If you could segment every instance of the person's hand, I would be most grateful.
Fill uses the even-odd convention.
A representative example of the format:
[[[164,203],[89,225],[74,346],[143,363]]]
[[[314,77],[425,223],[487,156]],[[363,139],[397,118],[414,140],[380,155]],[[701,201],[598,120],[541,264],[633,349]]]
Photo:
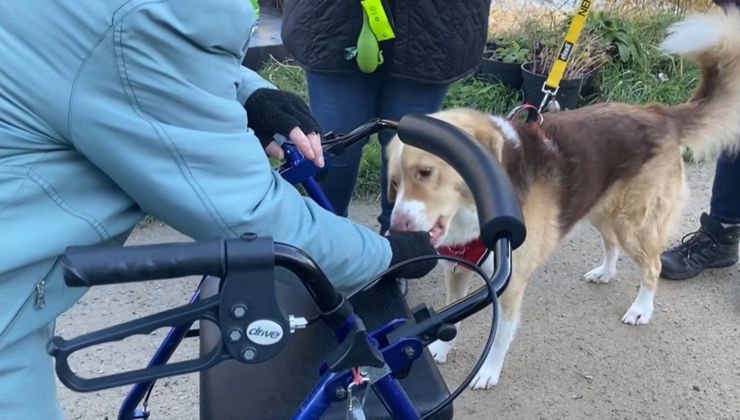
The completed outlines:
[[[418,232],[391,232],[386,236],[390,244],[392,251],[392,259],[389,267],[399,263],[413,258],[425,256],[438,255],[437,251],[431,242],[430,232],[420,231]],[[401,278],[420,278],[425,276],[436,266],[438,259],[429,259],[405,265],[400,268],[391,275]]]
[[[284,158],[282,148],[272,139],[275,134],[280,134],[288,138],[304,156],[320,167],[324,166],[323,151],[319,134],[320,128],[305,102],[298,96],[290,92],[268,88],[260,88],[253,92],[248,98],[245,104],[249,127],[253,129],[266,151],[268,155],[280,160]]]

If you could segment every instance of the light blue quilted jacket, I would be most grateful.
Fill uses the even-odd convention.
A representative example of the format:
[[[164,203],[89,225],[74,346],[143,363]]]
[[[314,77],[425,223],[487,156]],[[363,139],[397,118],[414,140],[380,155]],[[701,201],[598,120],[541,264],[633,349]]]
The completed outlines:
[[[322,210],[272,171],[256,137],[246,128],[247,117],[242,105],[253,90],[272,85],[241,65],[255,18],[248,0],[12,0],[0,2],[0,348],[49,322],[73,304],[85,291],[64,287],[58,262],[66,246],[122,241],[146,212],[195,239],[239,236],[248,231],[272,235],[276,240],[297,245],[314,257],[338,286],[349,286],[365,280],[387,267],[392,256],[387,240],[362,227]]]

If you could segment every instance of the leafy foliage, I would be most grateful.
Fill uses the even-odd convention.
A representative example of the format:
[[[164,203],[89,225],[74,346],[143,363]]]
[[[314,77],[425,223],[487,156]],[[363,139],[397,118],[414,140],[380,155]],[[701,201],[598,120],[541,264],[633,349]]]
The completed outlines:
[[[657,47],[664,37],[666,28],[681,16],[675,13],[659,10],[648,13],[627,13],[623,16],[610,11],[595,13],[589,22],[588,29],[597,34],[600,48],[615,59],[604,62],[594,83],[597,92],[583,103],[605,102],[650,103],[678,104],[689,98],[698,81],[698,69],[673,56],[668,56],[659,52]],[[500,84],[483,81],[471,76],[452,84],[444,102],[444,108],[464,106],[499,115],[505,114],[522,102],[521,92],[508,89]],[[564,35],[567,21],[551,21],[541,20],[537,23],[522,24],[519,32],[494,39],[497,45],[489,50],[511,60],[521,59],[533,39],[547,40],[552,45],[559,45]],[[356,192],[358,197],[375,198],[379,197],[381,152],[378,142],[373,137],[364,150]],[[305,99],[307,95],[304,72],[297,66],[272,60],[260,73],[280,88],[292,91]],[[500,54],[496,49],[501,48]]]

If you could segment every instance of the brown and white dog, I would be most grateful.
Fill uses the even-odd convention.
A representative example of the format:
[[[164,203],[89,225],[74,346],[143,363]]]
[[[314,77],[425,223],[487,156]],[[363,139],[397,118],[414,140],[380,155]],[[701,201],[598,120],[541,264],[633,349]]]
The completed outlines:
[[[666,244],[672,220],[678,213],[685,188],[681,147],[689,146],[695,154],[712,155],[722,150],[736,150],[740,131],[740,12],[732,5],[725,10],[717,9],[702,15],[693,15],[672,26],[661,48],[668,53],[677,53],[697,63],[701,69],[701,83],[689,102],[677,106],[604,103],[573,110],[545,114],[541,132],[523,122],[510,124],[505,119],[468,109],[447,110],[431,115],[463,129],[483,145],[504,167],[514,186],[519,199],[528,233],[525,243],[513,253],[513,277],[501,298],[500,324],[490,354],[470,386],[475,389],[485,389],[497,384],[505,357],[520,319],[520,307],[529,278],[545,262],[567,233],[580,221],[589,220],[602,235],[605,253],[602,263],[584,275],[586,281],[606,284],[616,272],[616,262],[621,248],[640,268],[642,277],[638,295],[622,318],[623,323],[637,325],[648,323],[653,315],[653,303],[661,267],[660,255]],[[388,145],[389,197],[394,203],[391,226],[392,230],[428,230],[436,247],[446,247],[469,243],[479,236],[476,209],[470,192],[458,173],[436,156],[404,144],[396,138]],[[467,294],[472,272],[441,261],[445,271],[448,305]],[[437,362],[444,362],[454,343],[437,341],[429,346]],[[492,258],[484,262],[485,272],[492,273]]]

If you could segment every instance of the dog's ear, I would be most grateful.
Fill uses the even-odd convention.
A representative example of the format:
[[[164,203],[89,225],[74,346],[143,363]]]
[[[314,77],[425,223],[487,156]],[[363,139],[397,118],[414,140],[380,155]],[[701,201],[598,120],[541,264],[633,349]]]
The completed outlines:
[[[509,130],[510,134],[513,132],[504,119],[471,109],[450,109],[439,113],[435,115],[465,131],[474,138],[500,162],[502,161],[502,157],[505,137],[507,135],[506,130]]]
[[[485,148],[493,154],[498,162],[502,162],[503,147],[504,143],[504,138],[500,128],[497,124],[489,122],[488,124],[477,125],[474,131],[474,135]]]
[[[387,190],[387,199],[389,203],[395,203],[396,198],[397,194],[397,181],[389,176]]]
[[[387,198],[390,203],[394,203],[397,195],[397,183],[401,172],[400,161],[401,150],[403,146],[396,134],[387,145],[385,149],[387,162],[386,166],[388,173]]]

